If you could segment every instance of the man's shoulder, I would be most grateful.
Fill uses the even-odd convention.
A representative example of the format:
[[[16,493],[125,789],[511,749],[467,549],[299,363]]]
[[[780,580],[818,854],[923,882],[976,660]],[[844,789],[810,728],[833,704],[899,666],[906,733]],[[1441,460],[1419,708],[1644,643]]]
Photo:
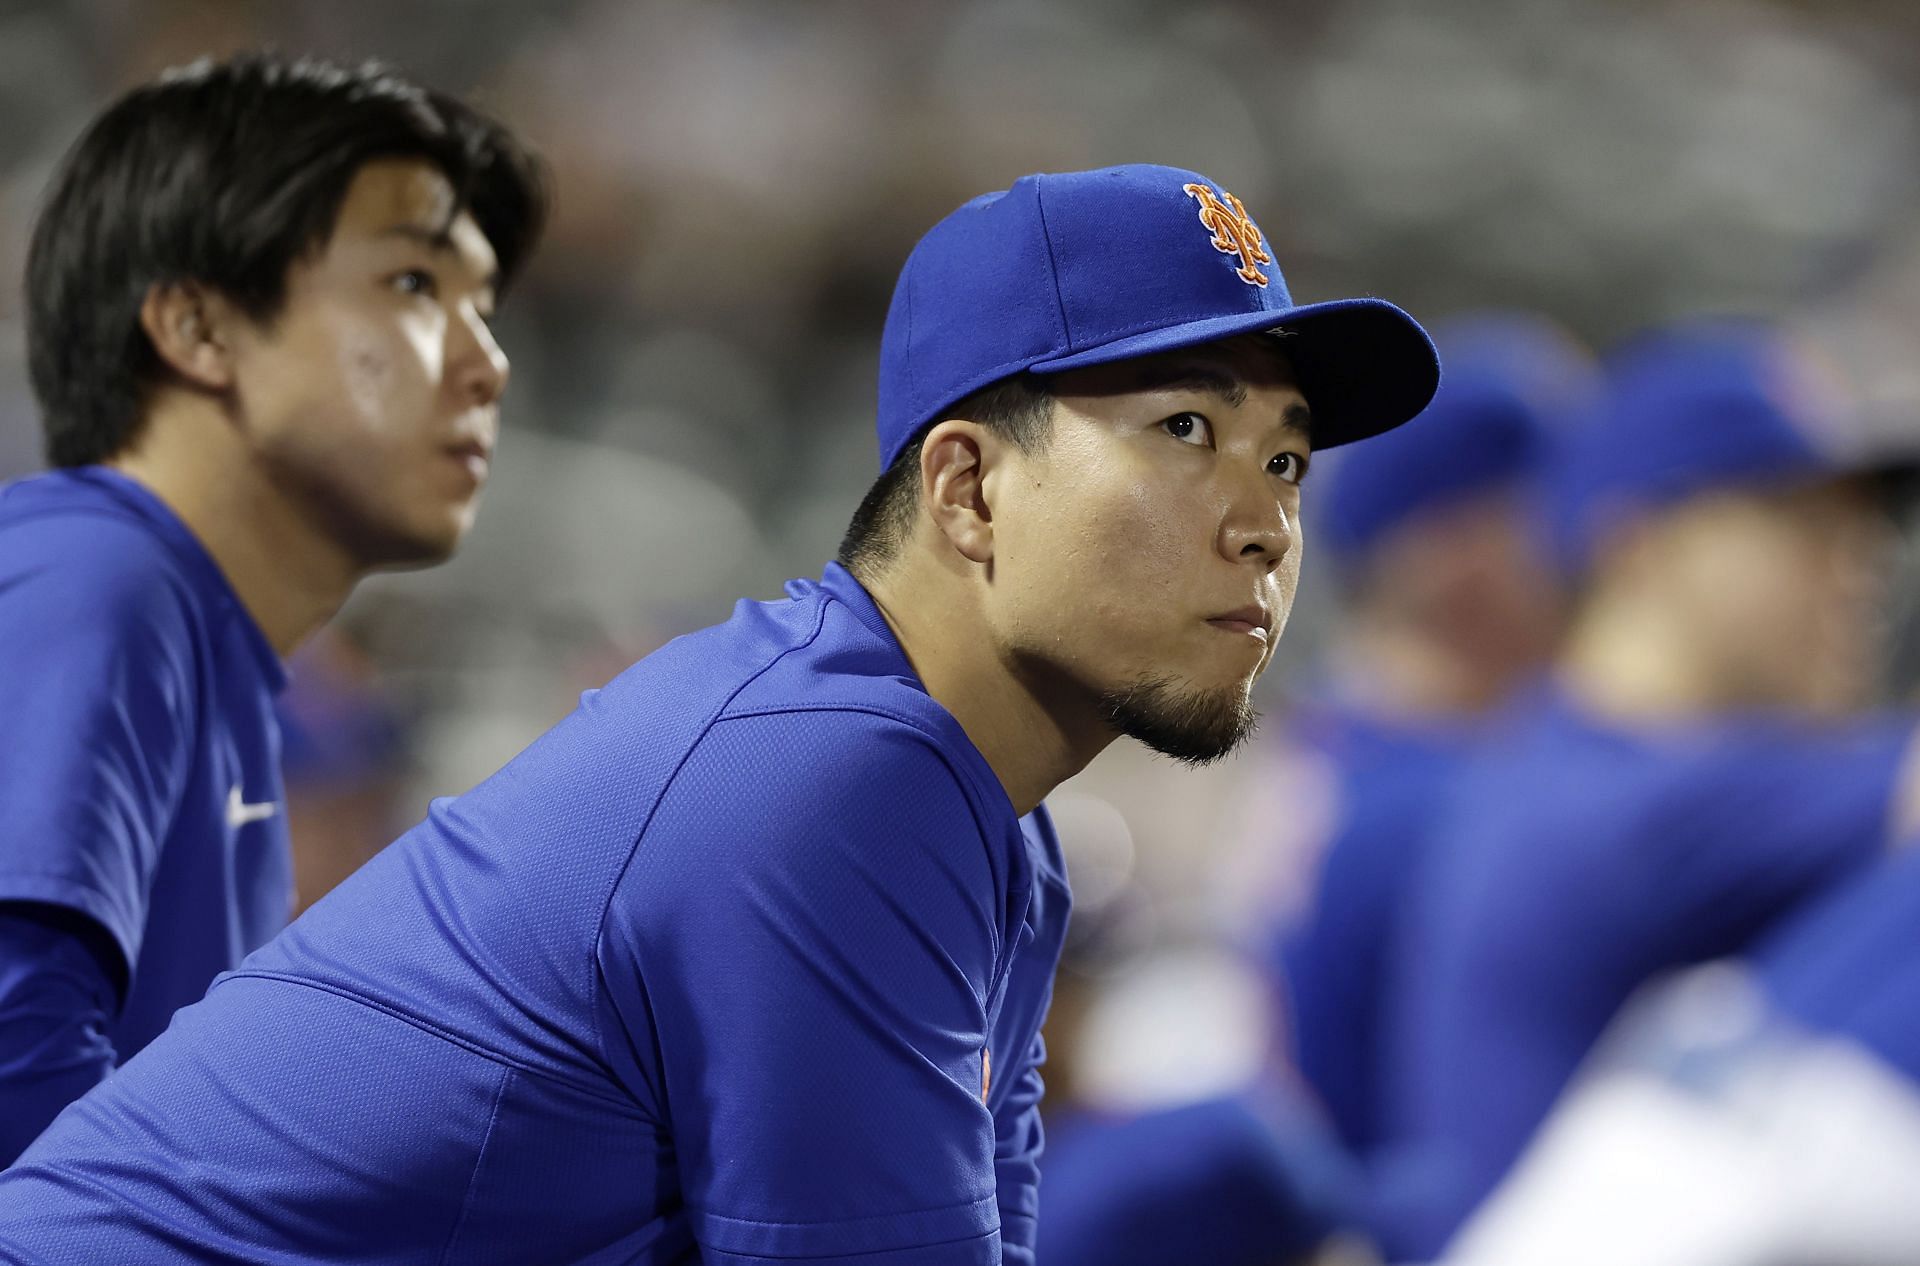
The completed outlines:
[[[1460,750],[1456,764],[1445,778],[1444,821],[1450,832],[1475,837],[1498,835],[1514,847],[1533,849],[1541,830],[1551,826],[1584,835],[1621,819],[1617,809],[1647,795],[1649,774],[1659,769],[1637,737],[1603,725],[1559,701],[1533,700],[1512,706]]]
[[[1877,761],[1903,749],[1915,736],[1918,717],[1910,711],[1892,709],[1842,719],[1811,718],[1774,714],[1735,714],[1718,720],[1705,732],[1690,769],[1695,778],[1766,781],[1786,772],[1840,771],[1864,761]]]
[[[727,729],[722,745],[803,736],[804,747],[782,757],[812,765],[834,764],[860,753],[868,765],[890,759],[919,759],[966,744],[957,722],[919,685],[902,653],[836,600],[816,592],[782,601],[741,601],[728,621],[671,641],[583,699],[578,715],[584,738],[609,730],[629,732],[647,749],[680,757]],[[900,743],[875,742],[887,734]]]
[[[60,471],[13,482],[0,489],[0,601],[15,611],[30,608],[56,615],[71,608],[88,613],[96,625],[102,618],[177,615],[190,603],[192,589],[171,546],[142,514],[87,482]]]
[[[1469,751],[1435,791],[1416,882],[1405,891],[1422,928],[1479,945],[1525,943],[1552,924],[1541,912],[1587,910],[1590,895],[1618,884],[1625,849],[1657,808],[1656,770],[1636,745],[1583,726],[1549,709],[1513,713]]]
[[[866,626],[851,629],[845,607],[830,599],[812,595],[785,601],[740,603],[729,621],[670,641],[599,689],[585,693],[576,711],[462,800],[468,810],[502,826],[558,816],[599,821],[614,839],[632,840],[664,794],[712,794],[710,817],[757,812],[769,788],[818,788],[817,798],[884,784],[890,773],[966,763],[970,751],[956,722],[914,684],[896,647],[890,652]]]
[[[917,799],[908,789],[958,788],[970,801],[979,797],[977,757],[959,748],[953,735],[907,700],[876,692],[762,706],[747,703],[726,710],[701,738],[696,763],[705,777],[734,773],[774,788],[806,792],[810,803],[854,808],[861,801]]]
[[[117,522],[137,526],[152,521],[155,499],[127,477],[97,466],[44,471],[0,483],[0,531],[10,532],[33,525],[47,526],[61,523],[92,522]]]
[[[836,598],[810,595],[800,602],[818,604],[818,616],[807,642],[751,678],[729,702],[723,716],[730,721],[759,716],[811,714],[808,723],[824,743],[837,747],[863,742],[874,733],[914,734],[933,749],[971,748],[954,717],[927,692],[892,636],[878,632],[866,617]]]

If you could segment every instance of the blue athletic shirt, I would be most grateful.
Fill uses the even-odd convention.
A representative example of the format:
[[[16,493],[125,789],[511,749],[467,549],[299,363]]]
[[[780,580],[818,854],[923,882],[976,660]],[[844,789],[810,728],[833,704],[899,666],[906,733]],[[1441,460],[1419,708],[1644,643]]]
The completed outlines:
[[[742,602],[729,622],[676,640],[629,669],[471,793],[435,802],[428,816],[181,1015],[172,1030],[69,1112],[0,1180],[0,1259],[11,1261],[522,1263],[957,1266],[1031,1262],[1037,1204],[1040,1035],[1069,900],[1057,842],[1044,809],[1023,821],[955,719],[925,692],[878,610],[850,574],[831,565],[821,582],[791,582],[787,602]]]
[[[1290,739],[1327,765],[1336,785],[1337,806],[1304,915],[1275,929],[1273,962],[1284,977],[1287,1025],[1298,1070],[1315,1092],[1339,1136],[1353,1150],[1364,1155],[1387,1141],[1381,1107],[1385,1074],[1381,1015],[1408,893],[1437,806],[1480,730],[1462,722],[1392,723],[1330,697],[1305,701],[1287,721]]]
[[[0,941],[0,1146],[7,1161],[78,1087],[60,1088],[62,1065],[95,1050],[106,1064],[139,1051],[215,979],[285,926],[292,904],[292,868],[282,802],[273,697],[285,683],[281,663],[204,548],[165,505],[134,481],[103,467],[45,473],[0,487],[0,904],[4,926]],[[80,976],[93,969],[30,913],[50,906],[77,913],[110,937],[121,995],[109,988],[104,1033],[83,1037],[60,1031],[70,1017],[44,1014],[44,1002],[66,979],[35,974],[62,954]],[[85,986],[65,993],[86,1000]]]
[[[1920,842],[1908,841],[1897,855],[1815,902],[1780,929],[1753,955],[1756,972],[1780,1011],[1811,1029],[1853,1039],[1914,1082],[1920,1083],[1920,915]]]
[[[1263,1266],[1306,1260],[1329,1234],[1355,1222],[1360,1178],[1343,1148],[1301,1106],[1264,1091],[1249,1090],[1228,1096],[1129,1114],[1084,1109],[1049,1115],[1046,1212],[1038,1239],[1039,1260],[1049,1266]]]
[[[1392,1253],[1430,1257],[1505,1173],[1605,1026],[1633,990],[1660,971],[1747,950],[1787,912],[1883,855],[1889,844],[1893,791],[1915,721],[1905,715],[1823,726],[1754,711],[1645,733],[1599,722],[1557,690],[1543,689],[1479,750],[1456,782],[1429,843],[1399,949],[1389,1051],[1395,1135],[1404,1142],[1405,1188],[1376,1194],[1386,1204],[1382,1233]]]

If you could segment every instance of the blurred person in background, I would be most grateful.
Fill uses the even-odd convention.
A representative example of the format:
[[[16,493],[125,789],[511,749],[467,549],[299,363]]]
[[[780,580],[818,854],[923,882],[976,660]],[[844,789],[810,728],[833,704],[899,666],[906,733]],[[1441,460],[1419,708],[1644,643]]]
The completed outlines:
[[[1775,1008],[1807,1029],[1852,1039],[1912,1084],[1920,1088],[1920,924],[1920,850],[1909,849],[1864,873],[1799,913],[1765,940],[1751,956],[1756,974]]]
[[[1621,1261],[1656,1266],[1908,1266],[1920,1252],[1920,1029],[1920,850],[1908,848],[1803,905],[1745,957],[1697,968],[1647,987],[1624,1008],[1501,1187],[1474,1215],[1449,1249],[1446,1266],[1610,1266]]]
[[[1913,818],[1912,717],[1860,715],[1873,683],[1880,598],[1894,533],[1880,473],[1838,443],[1836,400],[1783,338],[1755,324],[1698,321],[1646,333],[1609,358],[1599,414],[1563,449],[1550,481],[1557,551],[1581,580],[1577,608],[1552,682],[1527,698],[1455,781],[1413,883],[1388,1010],[1389,1111],[1403,1145],[1379,1183],[1381,1232],[1395,1255],[1431,1257],[1503,1176],[1619,1006],[1653,974],[1743,950],[1801,903],[1881,858]]]
[[[1357,1221],[1358,1173],[1317,1122],[1281,1098],[1250,1093],[1216,1097],[1137,1114],[1076,1113],[1058,1118],[1049,1104],[1044,1216],[1040,1222],[1038,1260],[1057,1266],[1158,1266],[1203,1262],[1211,1266],[1324,1266],[1371,1260],[1365,1245],[1348,1234]]]
[[[1101,988],[1138,966],[1136,909],[1126,897],[1076,910],[1054,991],[1046,1029],[1047,1077],[1044,1215],[1038,1227],[1037,1260],[1052,1266],[1154,1266],[1199,1261],[1214,1266],[1281,1266],[1345,1261],[1338,1237],[1361,1220],[1358,1168],[1309,1105],[1280,1086],[1260,1086],[1180,1098],[1165,1106],[1139,1107],[1115,1099],[1093,1065],[1112,1033],[1088,1022],[1090,1009],[1102,1005]],[[1085,859],[1069,809],[1061,837],[1070,867]],[[1181,1019],[1160,1005],[1150,1012],[1159,1024],[1178,1024]]]
[[[1362,1162],[1381,1144],[1379,1018],[1396,921],[1424,826],[1465,754],[1481,717],[1545,666],[1561,624],[1561,587],[1540,537],[1534,482],[1559,436],[1585,403],[1592,373],[1583,352],[1555,326],[1531,316],[1489,314],[1456,320],[1435,332],[1446,370],[1437,396],[1413,423],[1331,457],[1310,506],[1316,547],[1340,570],[1344,616],[1309,696],[1286,715],[1284,742],[1251,757],[1286,763],[1275,775],[1330,781],[1326,836],[1308,845],[1319,865],[1305,915],[1278,932],[1289,1062],[1303,1076],[1326,1119],[1290,1085],[1267,1085],[1142,1113],[1051,1095],[1042,1260],[1062,1266],[1122,1266],[1179,1261],[1248,1266],[1298,1260],[1366,1222]],[[1075,1060],[1075,1035],[1065,1031],[1051,1045],[1050,1067]],[[1062,970],[1061,987],[1087,987],[1078,973]]]
[[[60,1110],[164,1030],[173,1013],[286,924],[293,897],[273,699],[285,683],[282,661],[374,569],[424,566],[448,557],[470,525],[494,441],[508,363],[487,328],[502,285],[519,269],[540,233],[546,197],[538,162],[495,121],[373,65],[356,70],[253,54],[173,71],[126,94],[93,123],[65,160],[36,225],[28,263],[29,361],[53,471],[0,488],[0,708],[8,726],[0,761],[0,1160],[12,1160]]]
[[[281,733],[284,801],[294,864],[295,914],[325,895],[405,826],[403,791],[412,768],[412,736],[396,701],[381,689],[364,653],[334,623],[312,638],[287,665],[289,684],[277,701],[276,717]]]
[[[1428,823],[1488,715],[1546,668],[1564,623],[1564,590],[1541,539],[1536,477],[1589,402],[1591,371],[1584,354],[1556,327],[1534,316],[1487,316],[1456,321],[1435,334],[1448,369],[1437,398],[1413,425],[1344,454],[1330,470],[1317,507],[1316,539],[1334,561],[1341,585],[1341,615],[1320,675],[1287,715],[1283,761],[1302,764],[1333,785],[1325,837],[1317,843],[1304,909],[1278,928],[1276,951],[1284,984],[1281,1014],[1291,1058],[1347,1146],[1364,1157],[1383,1142],[1381,1011],[1406,891]]]
[[[1297,521],[1310,452],[1399,426],[1431,399],[1439,367],[1429,338],[1407,314],[1376,298],[1294,305],[1260,231],[1235,197],[1193,172],[1139,165],[1028,178],[967,203],[925,234],[902,270],[881,340],[877,477],[823,576],[648,655],[472,792],[447,800],[221,983],[130,1065],[75,1106],[0,1178],[0,1259],[92,1256],[150,1261],[568,1261],[1030,1265],[1039,1203],[1039,1033],[1064,935],[1069,892],[1044,797],[1120,736],[1190,764],[1220,759],[1252,731],[1251,689],[1284,626],[1298,581]]]

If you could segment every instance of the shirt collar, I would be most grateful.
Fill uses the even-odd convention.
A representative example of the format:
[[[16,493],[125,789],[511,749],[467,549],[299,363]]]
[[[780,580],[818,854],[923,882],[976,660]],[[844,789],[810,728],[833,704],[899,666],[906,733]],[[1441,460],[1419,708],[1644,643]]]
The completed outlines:
[[[902,675],[921,685],[896,635],[870,594],[853,574],[838,562],[828,562],[818,582],[796,581],[788,584],[788,592],[796,598],[812,588],[817,588],[847,607],[865,627],[899,656]]]

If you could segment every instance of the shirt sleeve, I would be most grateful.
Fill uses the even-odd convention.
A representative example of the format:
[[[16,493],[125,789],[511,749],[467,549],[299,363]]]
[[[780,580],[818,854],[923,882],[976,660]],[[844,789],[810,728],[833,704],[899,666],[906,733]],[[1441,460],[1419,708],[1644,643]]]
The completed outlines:
[[[1570,819],[1564,807],[1539,819],[1584,835],[1576,848],[1545,832],[1523,835],[1503,826],[1493,848],[1480,830],[1505,772],[1484,762],[1457,787],[1410,895],[1389,992],[1389,1102],[1399,1135],[1381,1183],[1383,1235],[1390,1253],[1414,1259],[1435,1255],[1473,1206],[1501,1180],[1622,1002],[1656,972],[1746,950],[1793,909],[1886,853],[1896,779],[1913,729],[1908,717],[1827,727],[1749,716],[1679,740],[1633,767],[1629,778],[1572,764],[1551,794],[1567,795],[1583,817]]]
[[[1920,842],[1909,839],[1897,855],[1848,882],[1796,915],[1752,955],[1758,975],[1779,1009],[1802,1025],[1855,1040],[1914,1082],[1920,1083],[1920,956],[1913,953],[1914,931],[1920,920]]]
[[[1033,1266],[1037,1231],[1040,1161],[1044,1143],[1040,1107],[1044,1089],[1040,1071],[1045,1059],[1044,1039],[1036,1033],[1022,1067],[1016,1071],[1018,1080],[994,1114],[995,1136],[994,1163],[1002,1246],[1002,1261],[1008,1266]]]
[[[6,719],[9,740],[0,746],[0,900],[42,902],[80,911],[110,932],[127,965],[137,960],[156,856],[182,789],[194,706],[191,639],[184,604],[155,555],[156,545],[129,524],[71,515],[12,524],[0,539],[0,715]]]
[[[1806,899],[1865,868],[1890,850],[1897,785],[1914,732],[1913,718],[1901,717],[1846,727],[1818,727],[1773,723],[1750,725],[1701,765],[1698,777],[1676,785],[1656,812],[1656,827],[1636,841],[1654,852],[1647,864],[1670,894],[1656,909],[1701,912],[1704,917],[1673,920],[1654,941],[1663,960],[1691,960],[1740,952]]]
[[[66,1105],[87,1092],[111,1071],[116,1056],[106,1031],[117,997],[115,951],[101,930],[84,917],[56,907],[0,903],[0,1169],[12,1163]]]
[[[1002,1261],[996,1165],[1024,1168],[1024,1120],[1011,1120],[1003,1163],[997,1123],[983,1102],[988,998],[1007,953],[1008,863],[990,847],[974,805],[935,746],[909,725],[866,714],[803,712],[721,720],[694,750],[655,811],[610,906],[599,950],[611,1024],[633,1053],[634,1092],[668,1123],[692,1228],[707,1262],[732,1266],[805,1259],[809,1266],[995,1266]]]

